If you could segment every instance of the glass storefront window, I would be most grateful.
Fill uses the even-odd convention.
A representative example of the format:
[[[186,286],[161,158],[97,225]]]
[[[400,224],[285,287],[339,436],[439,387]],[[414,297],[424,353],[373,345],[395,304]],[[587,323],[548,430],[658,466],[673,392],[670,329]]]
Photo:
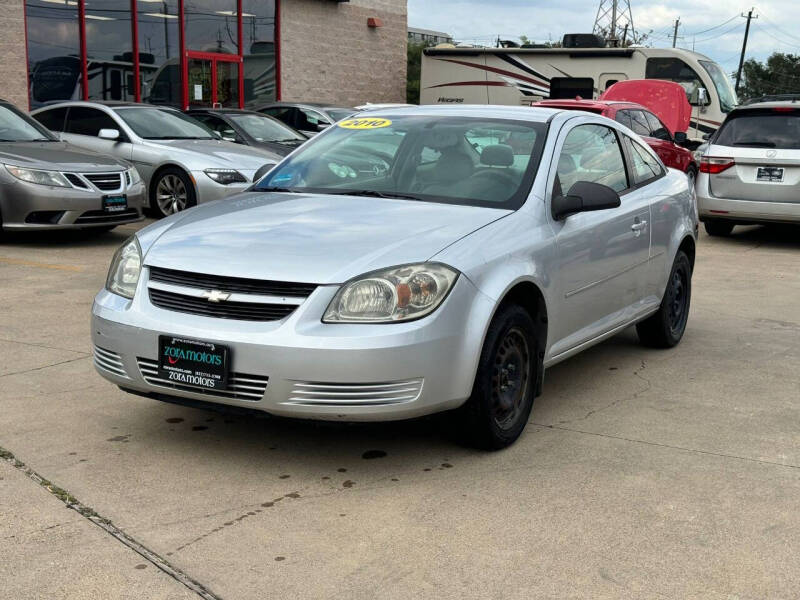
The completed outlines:
[[[141,98],[143,102],[179,106],[181,102],[180,34],[179,11],[178,0],[137,0],[138,38],[141,90]]]
[[[180,20],[181,0],[24,0],[27,22],[30,104],[32,108],[60,100],[82,99],[85,86],[89,99],[128,101],[139,99],[144,102],[180,106],[185,96],[194,103],[205,104],[214,99],[224,106],[257,106],[276,99],[275,0],[242,0],[242,15],[238,14],[238,0],[183,0],[185,38],[182,46]],[[199,72],[195,61],[186,65],[188,72],[186,81],[180,59],[183,51],[196,53],[190,57],[196,61],[203,53],[222,54],[236,58],[232,61],[213,59],[213,77],[208,77],[206,63]],[[81,35],[85,37],[87,81],[82,81]],[[138,39],[134,39],[132,6],[136,6]],[[136,81],[135,53],[139,56],[139,82]],[[80,25],[80,4],[85,7],[85,21]],[[243,45],[239,49],[240,19]],[[208,94],[215,78],[216,88]]]
[[[186,46],[187,50],[206,52],[230,54],[238,54],[238,28],[237,5],[236,0],[184,0]]]
[[[80,98],[80,85],[81,69],[77,2],[68,0],[56,3],[42,0],[26,0],[25,5],[27,23],[29,84],[30,104],[32,109],[54,101],[76,99]]]
[[[244,84],[244,103],[246,107],[256,107],[275,100],[276,96],[275,21],[275,0],[243,0],[242,5]]]
[[[88,67],[89,99],[96,100],[114,100],[131,101],[135,100],[134,70],[132,49],[131,6],[130,0],[105,0],[93,2],[86,0],[86,38]]]

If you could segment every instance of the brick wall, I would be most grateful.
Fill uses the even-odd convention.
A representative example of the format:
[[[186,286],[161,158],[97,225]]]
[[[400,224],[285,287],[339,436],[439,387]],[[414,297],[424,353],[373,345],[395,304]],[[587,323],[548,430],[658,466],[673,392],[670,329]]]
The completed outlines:
[[[26,53],[23,4],[23,0],[0,0],[0,25],[0,82],[0,98],[11,101],[20,108],[27,111],[28,107]]]
[[[407,29],[407,0],[352,0],[346,3],[339,3],[329,0],[281,0],[281,87],[283,100],[321,101],[347,105],[362,104],[366,102],[405,102]],[[370,17],[379,17],[383,22],[383,28],[369,28],[366,21]]]

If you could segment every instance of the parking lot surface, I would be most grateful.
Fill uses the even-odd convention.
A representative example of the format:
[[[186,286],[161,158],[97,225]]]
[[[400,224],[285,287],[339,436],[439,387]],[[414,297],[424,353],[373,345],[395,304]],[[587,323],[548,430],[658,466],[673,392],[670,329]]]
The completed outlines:
[[[88,317],[94,293],[102,287],[112,253],[138,224],[97,237],[77,234],[14,236],[0,246],[0,475],[0,596],[11,598],[533,598],[796,598],[800,582],[800,292],[800,238],[796,229],[739,228],[730,239],[701,237],[695,274],[692,313],[683,343],[669,351],[643,349],[631,330],[549,370],[524,437],[504,452],[484,453],[457,446],[443,434],[439,419],[389,424],[337,425],[223,415],[127,395],[93,372]]]

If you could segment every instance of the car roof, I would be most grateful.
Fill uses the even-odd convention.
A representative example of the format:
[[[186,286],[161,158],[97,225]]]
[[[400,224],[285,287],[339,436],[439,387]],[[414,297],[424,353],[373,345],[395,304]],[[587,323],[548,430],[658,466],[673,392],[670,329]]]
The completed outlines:
[[[167,105],[158,105],[146,103],[141,103],[121,101],[97,101],[91,100],[87,101],[81,100],[75,100],[73,101],[67,101],[45,105],[36,109],[31,112],[36,112],[48,109],[72,106],[85,106],[99,108],[114,108],[137,107],[160,109],[166,109],[179,110],[175,107]]]
[[[445,116],[517,120],[539,122],[546,122],[556,115],[567,111],[544,107],[532,106],[478,105],[424,105],[416,106],[369,109],[358,113],[352,118],[360,118],[371,114],[382,117],[417,115],[421,116],[440,117]]]
[[[532,105],[533,106],[567,107],[572,108],[587,108],[602,109],[614,106],[625,106],[639,108],[645,108],[642,106],[633,102],[617,101],[579,99],[555,99],[543,100]]]
[[[755,103],[737,106],[734,110],[736,112],[742,112],[755,109],[786,108],[791,108],[800,109],[800,102],[788,100],[782,100],[776,101],[755,102]]]
[[[187,113],[202,112],[221,115],[234,114],[245,114],[256,115],[267,118],[272,118],[267,115],[256,111],[244,109],[226,108],[191,107],[186,111]]]
[[[350,110],[355,110],[351,107],[326,103],[312,102],[273,102],[264,105],[260,108],[277,107],[297,107],[302,106],[320,109],[321,110],[339,109]]]

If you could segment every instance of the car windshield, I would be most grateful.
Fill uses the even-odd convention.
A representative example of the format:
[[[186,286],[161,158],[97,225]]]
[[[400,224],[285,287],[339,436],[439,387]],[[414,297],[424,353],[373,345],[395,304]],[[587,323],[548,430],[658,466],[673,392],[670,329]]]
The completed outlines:
[[[52,135],[38,125],[19,113],[11,107],[4,105],[0,105],[0,142],[19,142],[42,141],[54,141]]]
[[[294,130],[275,119],[260,115],[242,114],[232,114],[227,117],[255,139],[260,142],[305,140],[306,138]]]
[[[216,139],[211,130],[193,118],[171,109],[151,107],[127,107],[114,109],[117,113],[138,136],[145,139]]]
[[[728,77],[722,70],[717,63],[709,61],[699,60],[700,63],[711,77],[713,83],[720,100],[720,107],[722,112],[729,113],[738,103],[738,99]]]
[[[545,123],[478,118],[411,116],[386,118],[373,116],[342,121],[299,149],[289,160],[270,172],[254,189],[397,198],[475,206],[515,209],[523,204],[531,187],[540,159],[546,131]]]
[[[733,147],[745,147],[785,149],[800,149],[800,110],[789,109],[784,111],[780,109],[748,110],[733,113],[720,129],[712,144]]]
[[[326,113],[335,121],[338,121],[346,118],[354,114],[355,110],[345,109],[326,109]]]

